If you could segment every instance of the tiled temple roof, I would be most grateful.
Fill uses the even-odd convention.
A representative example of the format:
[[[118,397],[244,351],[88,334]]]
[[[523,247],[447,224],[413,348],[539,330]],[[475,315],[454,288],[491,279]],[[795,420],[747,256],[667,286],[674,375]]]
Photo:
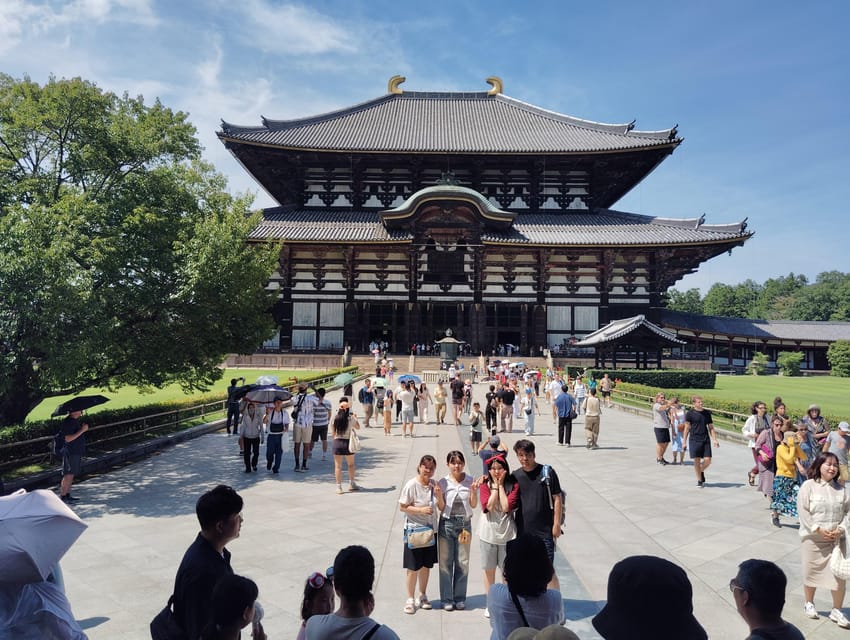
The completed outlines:
[[[554,153],[559,154],[622,151],[659,147],[675,147],[681,142],[675,127],[659,131],[641,131],[633,129],[633,124],[603,124],[550,111],[501,94],[490,95],[486,92],[406,92],[399,94],[390,94],[353,106],[313,117],[290,120],[274,120],[263,118],[263,126],[255,127],[234,125],[223,121],[219,137],[225,140],[283,148],[357,152],[490,153]]]
[[[483,242],[538,245],[577,245],[600,246],[669,245],[722,242],[748,238],[751,234],[746,231],[746,224],[712,225],[702,224],[700,219],[673,220],[605,209],[584,212],[543,214],[520,214],[509,230],[503,232],[487,229],[482,236]],[[282,240],[296,242],[322,242],[339,243],[362,242],[398,242],[412,239],[412,234],[406,229],[388,230],[381,224],[379,211],[309,210],[278,207],[265,210],[262,220],[249,236],[250,240]]]
[[[850,322],[794,321],[758,320],[701,315],[668,310],[661,310],[661,323],[667,327],[695,331],[705,334],[724,335],[739,337],[765,339],[778,339],[796,341],[821,341],[850,340]]]
[[[616,342],[627,335],[641,329],[648,331],[668,343],[682,345],[687,343],[677,338],[676,335],[647,320],[644,315],[638,315],[633,317],[616,320],[601,328],[589,334],[573,346],[580,347],[594,347]]]

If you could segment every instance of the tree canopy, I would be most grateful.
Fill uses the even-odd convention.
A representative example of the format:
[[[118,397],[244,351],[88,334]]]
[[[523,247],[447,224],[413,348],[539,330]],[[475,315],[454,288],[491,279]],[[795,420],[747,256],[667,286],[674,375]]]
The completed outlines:
[[[221,376],[218,366],[226,353],[252,351],[274,330],[268,310],[274,302],[264,288],[275,262],[275,247],[248,245],[245,237],[258,220],[250,214],[251,197],[228,195],[224,178],[200,159],[200,144],[186,114],[168,109],[158,101],[146,106],[142,97],[116,96],[80,79],[51,79],[44,85],[0,75],[0,426],[21,422],[42,399],[98,386],[182,384],[186,389],[204,388]]]
[[[768,279],[762,285],[749,280],[733,285],[715,282],[704,298],[700,298],[698,289],[692,289],[682,292],[672,289],[667,292],[668,309],[726,317],[777,320],[850,321],[850,273],[829,270],[818,275],[815,282],[810,284],[805,276],[792,274]]]

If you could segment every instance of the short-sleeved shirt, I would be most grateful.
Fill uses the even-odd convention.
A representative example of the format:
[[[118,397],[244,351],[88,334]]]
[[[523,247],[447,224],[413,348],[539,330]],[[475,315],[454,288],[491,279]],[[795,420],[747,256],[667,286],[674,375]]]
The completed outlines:
[[[669,416],[667,411],[661,403],[655,402],[652,407],[653,415],[653,427],[659,429],[669,429],[670,427]]]
[[[330,415],[332,408],[330,401],[323,399],[317,402],[313,409],[313,427],[324,427],[328,425],[330,420]]]
[[[510,388],[506,388],[497,393],[497,395],[500,399],[503,405],[508,406],[512,406],[514,402],[516,395],[514,391]]]
[[[551,400],[557,398],[563,391],[562,387],[564,382],[558,380],[554,380],[550,382],[547,388],[550,394]]]
[[[572,397],[569,393],[562,393],[554,400],[554,404],[557,410],[557,413],[560,418],[568,418],[574,405],[574,401]]]
[[[691,409],[685,413],[685,421],[690,424],[689,434],[689,438],[695,441],[705,441],[709,439],[708,425],[713,424],[711,411],[705,409],[698,411]]]
[[[82,422],[78,419],[68,416],[61,422],[61,432],[63,436],[70,436],[79,432],[82,428]],[[85,455],[85,435],[81,435],[72,441],[65,441],[65,452],[69,455]]]
[[[826,443],[828,443],[828,451],[834,454],[838,459],[839,464],[844,465],[848,465],[848,447],[850,447],[850,437],[842,435],[840,431],[834,431],[829,433],[826,439]]]
[[[314,394],[299,394],[293,400],[293,411],[300,405],[298,412],[298,417],[295,423],[296,426],[305,427],[311,426],[313,422],[313,410],[318,401],[318,397]]]
[[[542,537],[551,538],[554,519],[553,507],[549,505],[554,505],[554,497],[560,493],[561,489],[557,474],[550,465],[549,470],[549,485],[543,479],[543,465],[538,464],[532,471],[527,472],[521,468],[515,471],[514,475],[520,487],[520,505],[516,517],[519,533],[528,533]],[[550,503],[550,490],[552,498]]]
[[[399,504],[420,507],[431,505],[436,513],[437,509],[436,502],[433,495],[433,487],[420,484],[418,476],[408,481],[403,488],[399,500]],[[414,514],[405,514],[408,520],[417,524],[434,526],[434,516],[418,513]]]
[[[362,404],[367,405],[371,405],[374,401],[374,394],[370,387],[368,390],[365,386],[359,390],[358,399]]]
[[[307,638],[319,640],[333,640],[339,638],[364,638],[378,623],[369,617],[345,618],[334,614],[311,616],[307,622]],[[399,636],[391,629],[384,625],[380,625],[371,637],[375,640],[399,640]]]
[[[784,623],[782,627],[778,628],[753,629],[746,640],[805,640],[805,636],[796,627],[789,623]]]
[[[415,393],[413,391],[405,390],[397,394],[397,400],[401,401],[401,406],[402,410],[412,410],[414,406]]]
[[[456,378],[451,381],[450,385],[452,397],[453,401],[455,401],[463,399],[464,393],[464,383],[460,378]]]

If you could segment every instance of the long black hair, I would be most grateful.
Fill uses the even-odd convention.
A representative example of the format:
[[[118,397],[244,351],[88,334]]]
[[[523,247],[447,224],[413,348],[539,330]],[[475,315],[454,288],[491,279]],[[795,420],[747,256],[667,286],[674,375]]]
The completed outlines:
[[[340,399],[340,406],[334,419],[333,424],[333,432],[335,436],[344,433],[348,427],[350,413],[350,409],[347,396]]]

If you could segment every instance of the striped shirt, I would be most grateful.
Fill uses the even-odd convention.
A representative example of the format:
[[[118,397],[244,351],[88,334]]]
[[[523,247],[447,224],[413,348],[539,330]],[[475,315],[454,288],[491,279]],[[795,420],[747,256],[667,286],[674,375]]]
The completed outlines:
[[[331,403],[327,400],[319,400],[313,408],[313,427],[324,427],[328,426],[330,419],[330,413],[332,409]]]

